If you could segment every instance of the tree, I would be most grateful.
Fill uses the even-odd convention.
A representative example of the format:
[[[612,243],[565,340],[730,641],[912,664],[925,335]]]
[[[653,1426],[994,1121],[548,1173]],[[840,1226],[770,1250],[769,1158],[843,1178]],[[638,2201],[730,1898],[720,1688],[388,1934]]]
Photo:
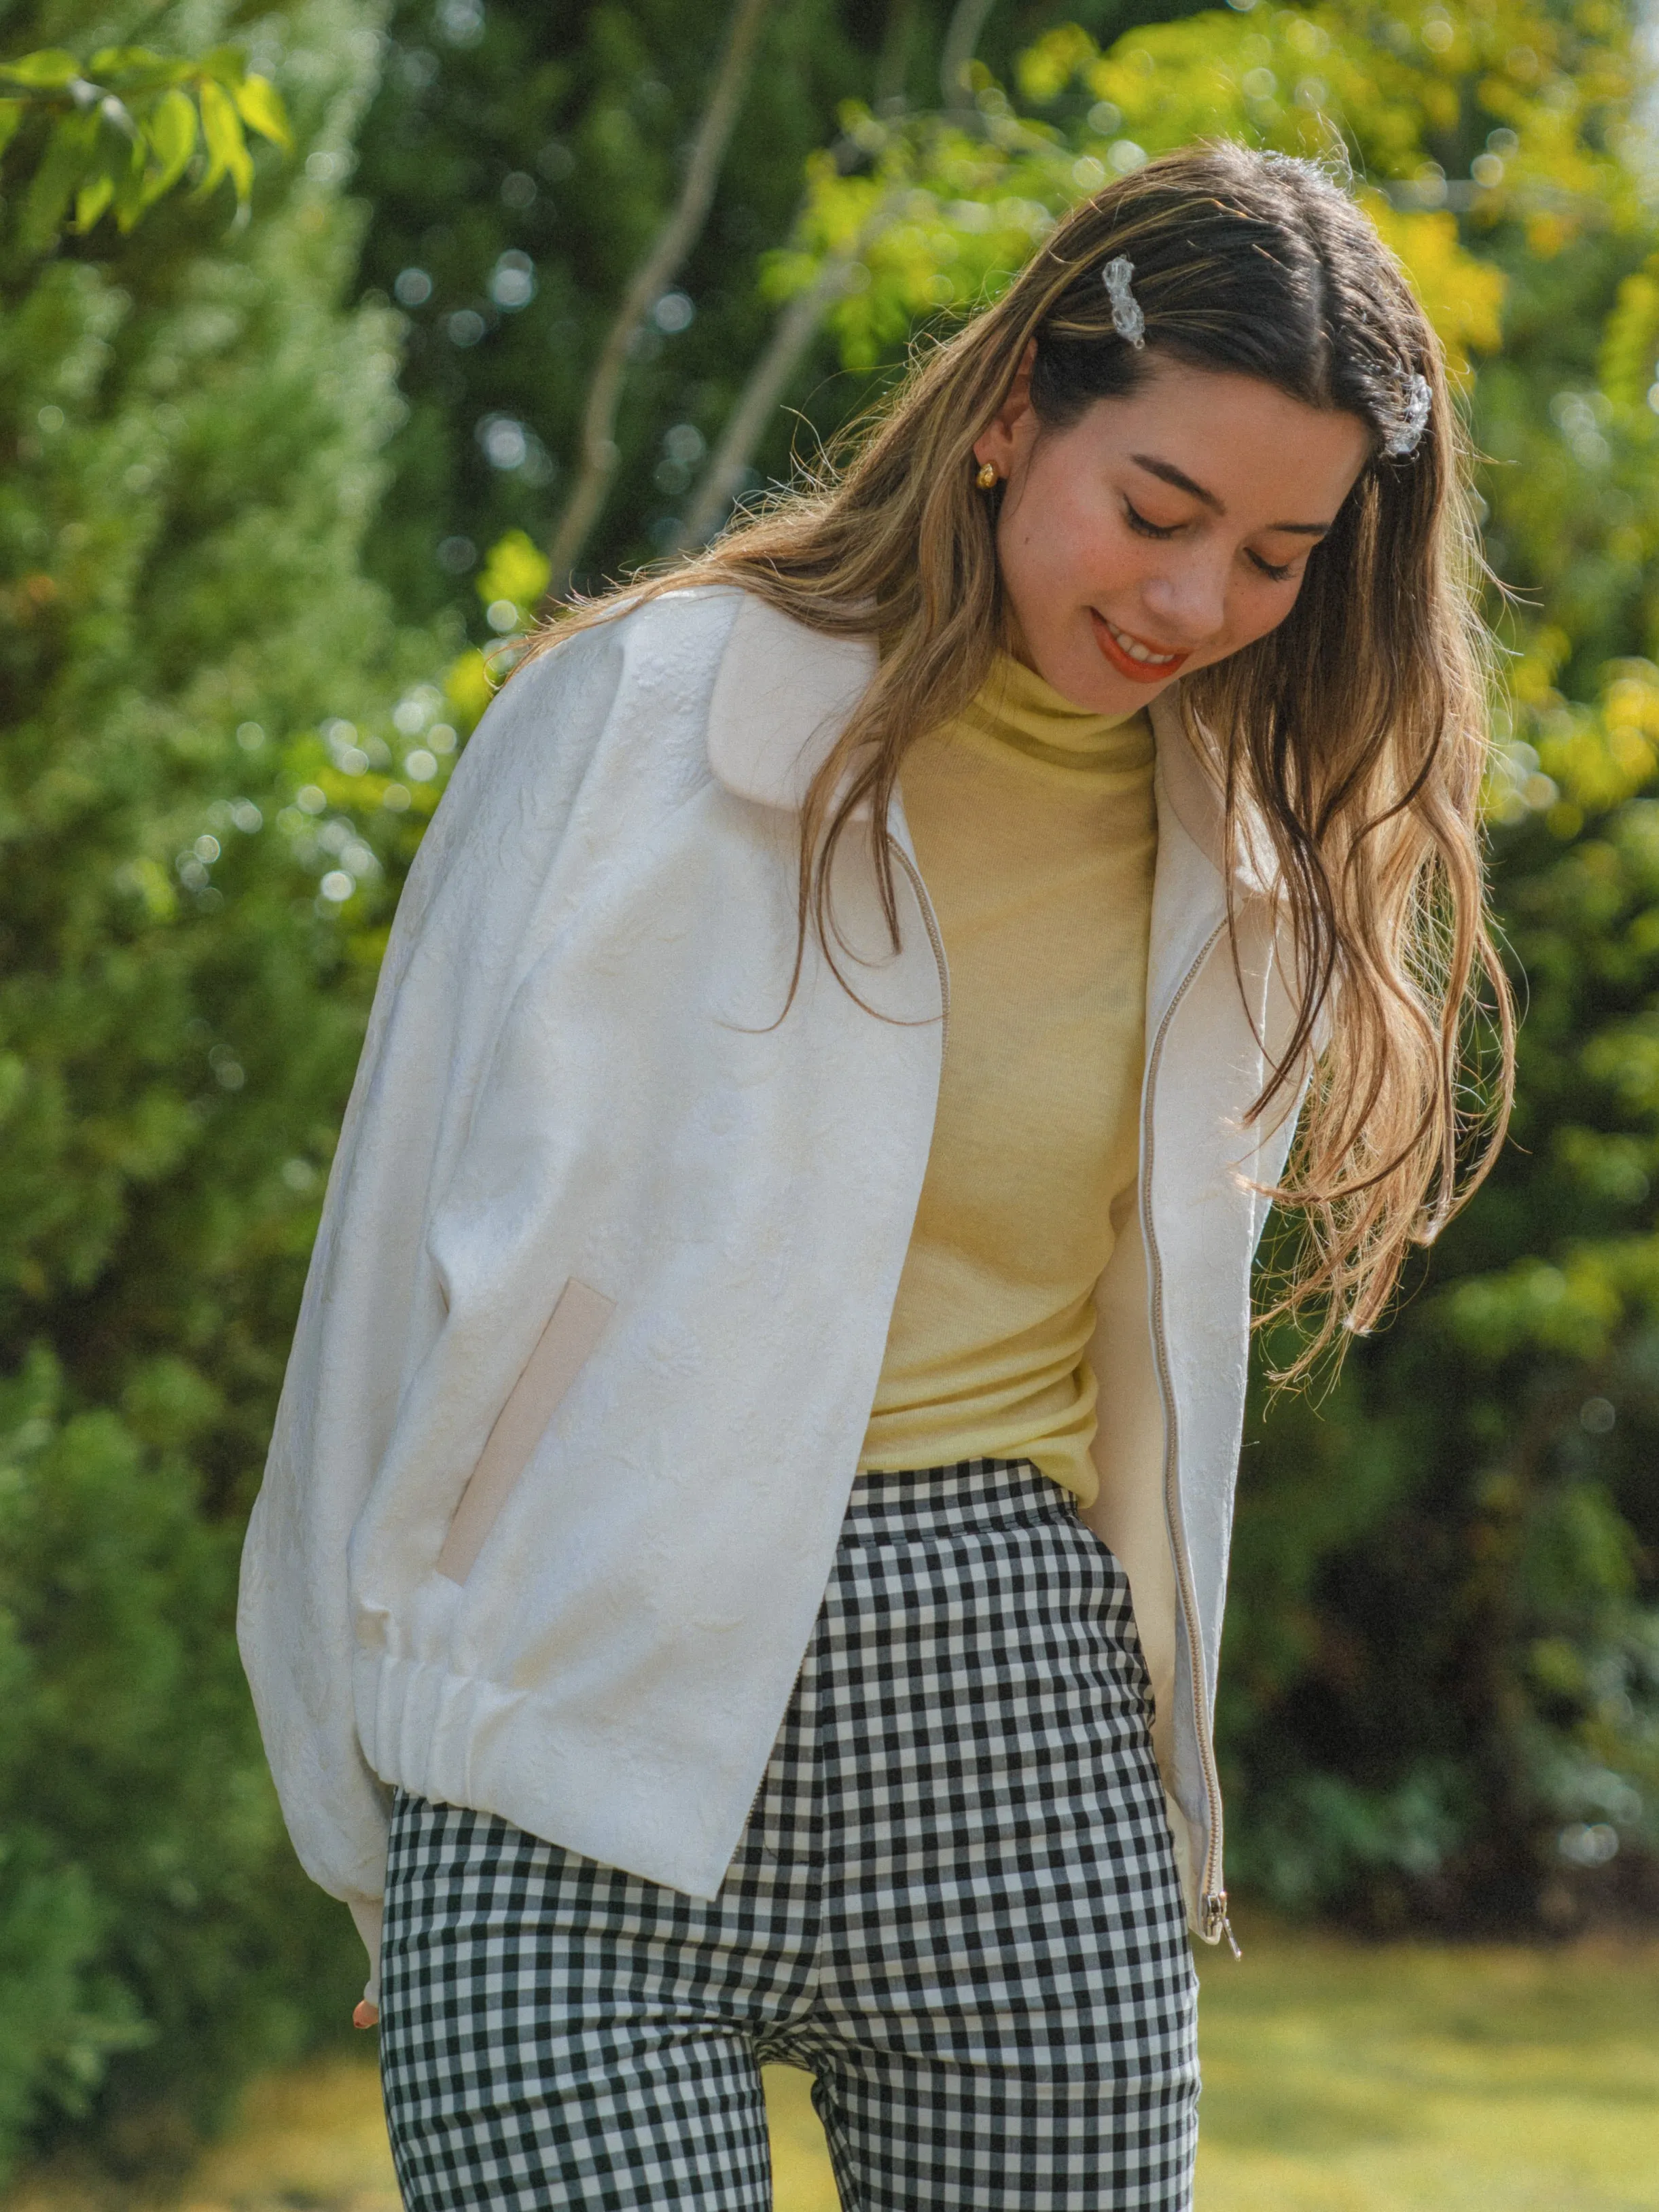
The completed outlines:
[[[247,71],[240,52],[226,46],[203,57],[168,57],[143,47],[102,48],[84,64],[64,49],[43,49],[0,64],[0,153],[12,152],[9,170],[28,179],[14,244],[23,255],[50,252],[65,228],[85,235],[107,214],[125,234],[185,177],[202,152],[197,195],[205,198],[228,176],[236,189],[239,215],[246,209],[253,173],[246,131],[286,148],[291,144],[283,105],[269,80]]]
[[[346,1916],[301,1878],[283,1832],[235,1657],[232,1627],[240,1525],[257,1480],[337,1115],[352,1068],[390,896],[439,780],[438,694],[419,683],[453,642],[404,632],[358,568],[358,547],[398,405],[390,318],[338,305],[358,247],[357,219],[337,191],[376,57],[373,10],[336,2],[263,24],[252,60],[291,100],[304,167],[256,154],[252,177],[157,199],[130,235],[87,205],[56,251],[40,252],[27,192],[0,211],[0,415],[9,442],[0,514],[0,1308],[8,1355],[0,1414],[0,2156],[93,2124],[113,2155],[152,2163],[213,2115],[243,2073],[348,2014],[362,1956]],[[105,9],[13,24],[21,44],[124,35]],[[223,150],[206,146],[181,181],[206,187]],[[192,10],[192,33],[222,36],[229,9]]]
[[[600,512],[621,453],[613,437],[628,353],[663,300],[705,222],[750,73],[769,0],[738,0],[726,44],[694,136],[676,199],[629,283],[592,369],[581,430],[579,464],[555,532],[549,562],[556,592],[561,597]]]
[[[394,475],[369,540],[372,568],[413,616],[457,607],[481,641],[489,635],[472,585],[487,550],[512,528],[549,548],[578,459],[589,384],[625,292],[675,205],[732,0],[638,0],[625,9],[580,0],[552,15],[533,0],[399,0],[392,13],[384,75],[361,134],[356,184],[371,204],[362,268],[365,299],[399,307],[407,319],[403,385],[411,415],[388,448]],[[675,278],[630,343],[615,433],[617,471],[580,568],[590,585],[683,542],[693,491],[764,362],[779,373],[711,510],[722,520],[732,493],[789,472],[793,447],[811,453],[872,388],[869,372],[847,373],[821,319],[757,282],[764,256],[788,238],[801,205],[808,155],[856,165],[866,158],[842,122],[848,101],[884,114],[938,108],[943,45],[959,11],[942,0],[891,0],[876,10],[797,0],[770,13],[707,220]],[[1097,26],[1170,10],[1158,0],[1084,0],[1082,7],[993,9],[978,48],[1001,67],[1036,27],[1071,15]]]
[[[346,2017],[359,1957],[343,1916],[301,1880],[282,1836],[229,1641],[233,1570],[386,918],[447,768],[489,691],[465,640],[518,632],[547,583],[550,531],[603,333],[674,202],[729,0],[580,5],[550,21],[526,0],[406,0],[378,50],[372,0],[319,0],[260,22],[244,65],[289,99],[302,167],[256,146],[246,189],[202,151],[131,234],[89,200],[50,252],[21,234],[18,179],[46,146],[43,118],[13,137],[0,216],[0,416],[11,441],[0,495],[0,2151],[95,2120],[106,2148],[153,2159],[216,2109],[241,2070]],[[595,577],[718,521],[732,491],[847,417],[931,331],[1005,281],[1070,199],[1152,152],[1217,130],[1304,149],[1342,146],[1468,379],[1495,562],[1512,583],[1509,724],[1493,792],[1504,917],[1530,988],[1516,1152],[1431,1256],[1391,1331],[1358,1346],[1331,1395],[1267,1407],[1247,1451],[1222,1719],[1239,1869],[1300,1908],[1562,1922],[1649,1878],[1658,1783],[1655,1349],[1659,706],[1652,587],[1659,247],[1634,129],[1633,22],[1608,0],[1241,8],[1137,27],[896,0],[878,23],[812,4],[774,12],[709,215],[622,379],[617,474],[589,552]],[[136,33],[148,10],[46,2],[11,19],[13,51],[92,53]],[[204,42],[242,20],[232,0],[191,15]],[[368,205],[339,198],[369,95],[357,179]]]

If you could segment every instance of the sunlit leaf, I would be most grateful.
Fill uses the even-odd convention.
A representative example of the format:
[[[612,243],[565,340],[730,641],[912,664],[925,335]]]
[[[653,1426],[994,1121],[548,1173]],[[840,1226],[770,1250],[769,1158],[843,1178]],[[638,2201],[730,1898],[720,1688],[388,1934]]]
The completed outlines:
[[[445,674],[445,698],[465,731],[470,731],[481,717],[494,696],[496,688],[483,652],[471,647],[454,661]]]
[[[1633,408],[1643,403],[1659,371],[1659,255],[1655,255],[1644,267],[1625,278],[1603,334],[1601,362],[1601,381],[1603,391],[1618,404]]]
[[[1461,242],[1455,217],[1444,210],[1402,212],[1393,208],[1379,192],[1364,194],[1364,204],[1383,239],[1404,264],[1447,354],[1448,366],[1455,380],[1463,381],[1469,374],[1471,352],[1493,353],[1500,343],[1502,306],[1506,288],[1504,275],[1497,266],[1470,253]]]
[[[509,532],[493,544],[476,584],[480,598],[487,605],[504,599],[516,605],[523,615],[533,610],[547,589],[551,574],[547,555],[522,529]]]
[[[138,46],[112,46],[100,50],[93,55],[86,64],[88,73],[96,78],[106,82],[128,72],[151,65],[159,65],[169,68],[189,67],[188,64],[168,60],[152,49]]]
[[[115,179],[106,173],[80,188],[75,197],[74,228],[78,231],[86,232],[93,227],[111,203],[115,189]]]
[[[157,165],[144,185],[145,204],[171,190],[185,169],[198,143],[198,118],[194,104],[185,92],[173,88],[164,94],[145,118],[146,133]]]
[[[274,84],[258,74],[246,76],[234,87],[234,99],[244,124],[285,150],[293,151],[293,137],[283,101]]]
[[[210,161],[199,191],[204,195],[228,173],[235,187],[239,199],[246,199],[252,184],[252,167],[240,120],[233,99],[218,82],[209,78],[199,86],[202,128]]]
[[[43,50],[0,64],[0,78],[38,88],[65,88],[80,76],[82,65],[73,55],[60,50]]]

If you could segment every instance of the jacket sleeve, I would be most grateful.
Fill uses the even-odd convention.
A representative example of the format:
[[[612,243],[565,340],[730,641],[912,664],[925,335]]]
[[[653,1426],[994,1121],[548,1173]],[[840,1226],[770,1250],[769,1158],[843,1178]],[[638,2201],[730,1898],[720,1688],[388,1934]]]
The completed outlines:
[[[243,1550],[238,1642],[285,1820],[307,1873],[351,1907],[373,1954],[387,1842],[386,1793],[362,1754],[351,1697],[356,1637],[348,1586],[349,1542],[388,1444],[405,1387],[442,1323],[442,1297],[425,1248],[429,1200],[461,1138],[510,987],[526,921],[559,853],[617,702],[627,653],[616,624],[580,635],[523,669],[492,702],[458,766],[411,869],[392,928],[332,1167],[266,1466]]]

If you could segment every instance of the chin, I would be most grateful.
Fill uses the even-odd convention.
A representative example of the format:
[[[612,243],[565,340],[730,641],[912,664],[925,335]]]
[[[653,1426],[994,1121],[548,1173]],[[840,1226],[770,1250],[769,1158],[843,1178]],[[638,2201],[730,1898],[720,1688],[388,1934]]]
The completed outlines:
[[[1102,657],[1091,629],[1085,629],[1081,637],[1030,657],[1036,672],[1054,690],[1076,707],[1091,712],[1114,714],[1126,712],[1146,702],[1144,693],[1119,676]]]
[[[1079,706],[1100,714],[1121,715],[1146,707],[1166,684],[1149,685],[1132,682],[1118,673],[1103,656],[1090,629],[1080,648],[1066,657],[1065,676],[1049,676],[1053,687]]]

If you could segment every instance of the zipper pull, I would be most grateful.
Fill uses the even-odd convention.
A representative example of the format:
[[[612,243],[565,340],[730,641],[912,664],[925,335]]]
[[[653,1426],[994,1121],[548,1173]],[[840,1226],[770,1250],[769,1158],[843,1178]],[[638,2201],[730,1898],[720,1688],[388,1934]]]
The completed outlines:
[[[1227,1897],[1224,1891],[1207,1894],[1201,1899],[1201,1933],[1210,1943],[1218,1943],[1224,1936],[1236,1960],[1242,1960],[1242,1953],[1234,1933],[1227,1911]]]

